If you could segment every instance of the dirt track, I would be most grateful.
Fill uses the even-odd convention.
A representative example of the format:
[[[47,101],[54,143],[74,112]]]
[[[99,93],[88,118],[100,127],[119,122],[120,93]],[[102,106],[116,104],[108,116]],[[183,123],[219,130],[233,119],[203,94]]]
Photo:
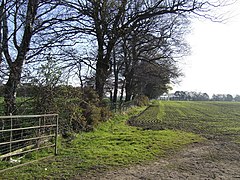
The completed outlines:
[[[240,179],[240,144],[237,144],[225,141],[221,141],[211,140],[203,143],[199,143],[193,144],[189,146],[180,152],[175,153],[165,158],[161,158],[151,163],[143,165],[143,164],[121,169],[104,172],[90,173],[74,178],[77,179],[99,179],[104,180],[108,179],[115,180],[135,180],[139,179],[146,180],[155,180],[161,179],[165,180],[172,179],[185,179],[194,180],[201,179],[208,180],[212,179],[223,180],[234,180]]]

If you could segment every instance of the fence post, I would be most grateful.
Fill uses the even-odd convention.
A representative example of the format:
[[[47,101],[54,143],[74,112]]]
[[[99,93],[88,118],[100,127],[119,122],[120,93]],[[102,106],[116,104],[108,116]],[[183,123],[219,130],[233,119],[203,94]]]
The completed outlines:
[[[11,154],[12,150],[12,145],[13,131],[12,133],[13,126],[13,122],[12,117],[10,119],[10,130],[11,128],[10,133],[10,138],[9,151]],[[10,117],[11,115],[12,116],[12,113],[10,113]]]
[[[41,135],[41,117],[39,117],[38,120],[38,127],[39,125],[38,131],[38,135],[36,136],[40,137]],[[37,148],[41,147],[40,146],[40,139],[38,139],[37,142],[36,146],[37,144]]]
[[[123,110],[124,112],[124,109],[122,109],[123,107],[121,102],[120,101],[119,108],[121,114]]]
[[[56,118],[56,122],[55,135],[55,155],[57,155],[57,148],[58,134],[58,120],[59,116],[57,114]]]

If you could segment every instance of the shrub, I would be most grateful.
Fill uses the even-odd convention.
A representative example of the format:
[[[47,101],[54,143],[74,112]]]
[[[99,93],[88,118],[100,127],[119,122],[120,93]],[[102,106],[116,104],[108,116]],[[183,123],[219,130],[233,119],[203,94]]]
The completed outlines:
[[[43,113],[52,113],[56,112],[57,109],[55,96],[55,89],[49,86],[36,86],[34,89],[34,97],[33,106],[33,110],[36,114]]]
[[[59,86],[54,89],[54,92],[47,92],[46,89],[37,93],[35,106],[38,108],[34,109],[39,113],[50,113],[54,112],[59,114],[59,127],[61,131],[64,135],[68,136],[69,133],[74,132],[78,133],[80,131],[92,131],[99,122],[107,120],[110,115],[108,107],[103,103],[101,103],[96,92],[92,88],[86,87],[84,88],[68,86]],[[48,100],[45,100],[46,97],[52,100],[50,104]]]
[[[145,106],[149,105],[149,98],[147,96],[143,95],[139,95],[135,97],[134,100],[134,105],[138,106],[142,107],[140,106]]]

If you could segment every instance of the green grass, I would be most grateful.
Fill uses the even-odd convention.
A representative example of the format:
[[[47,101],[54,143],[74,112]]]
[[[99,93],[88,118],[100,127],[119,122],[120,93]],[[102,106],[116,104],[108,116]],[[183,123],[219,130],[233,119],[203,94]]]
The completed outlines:
[[[141,127],[143,124],[150,123],[155,123],[157,119],[158,115],[160,112],[160,110],[159,105],[150,105],[142,114],[138,116],[133,118],[130,120],[133,125],[138,126],[140,125]]]
[[[166,114],[164,107],[164,104],[161,102],[159,102],[159,110],[157,115],[157,119],[158,121],[162,121],[163,118]]]
[[[210,102],[212,101],[205,102],[187,101],[166,101],[158,102],[158,107],[156,101],[154,101],[154,105],[149,107],[144,113],[139,116],[135,118],[130,120],[130,124],[135,126],[142,127],[146,129],[150,129],[161,130],[166,129],[179,130],[196,133],[208,138],[226,138],[232,141],[239,143],[240,141],[240,102]]]
[[[59,155],[53,158],[42,161],[3,173],[0,177],[4,179],[70,179],[75,176],[85,172],[102,170],[117,167],[128,166],[132,164],[135,164],[153,160],[159,157],[165,156],[170,151],[174,151],[181,148],[190,143],[202,141],[204,139],[195,134],[179,131],[165,130],[161,131],[145,130],[141,128],[133,127],[127,125],[126,122],[130,117],[137,114],[143,110],[143,108],[135,108],[122,115],[118,114],[111,120],[101,124],[94,132],[84,133],[77,134],[75,139],[72,141],[63,143],[59,149]]]
[[[192,132],[197,133],[203,135],[207,137],[222,137],[226,138],[227,137],[234,141],[239,141],[240,131],[240,102],[180,102],[182,101],[174,102],[170,101],[168,102],[161,102],[163,108],[162,108],[165,114],[161,115],[161,120],[160,124],[168,129],[178,129]]]

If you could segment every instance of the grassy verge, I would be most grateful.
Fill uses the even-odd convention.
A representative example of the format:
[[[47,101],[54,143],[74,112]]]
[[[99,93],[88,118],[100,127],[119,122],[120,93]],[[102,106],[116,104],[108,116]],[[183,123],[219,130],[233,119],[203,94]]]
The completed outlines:
[[[108,169],[114,167],[128,166],[128,165],[140,163],[153,160],[157,157],[165,156],[170,151],[178,149],[189,143],[202,141],[202,138],[194,134],[181,131],[176,131],[166,130],[162,131],[144,130],[140,128],[127,126],[126,122],[130,117],[137,114],[144,109],[139,108],[135,108],[122,115],[117,115],[111,120],[102,124],[93,132],[77,134],[74,140],[68,142],[62,143],[62,145],[59,149],[59,155],[53,158],[36,163],[6,172],[0,175],[1,179],[69,179],[80,174],[91,170],[94,171]]]
[[[151,105],[143,112],[145,113],[143,113],[138,116],[134,118],[132,118],[128,121],[130,125],[144,128],[145,129],[159,130],[163,130],[165,128],[163,127],[162,126],[163,121],[162,123],[163,118],[165,115],[164,105],[159,101],[153,101]]]

